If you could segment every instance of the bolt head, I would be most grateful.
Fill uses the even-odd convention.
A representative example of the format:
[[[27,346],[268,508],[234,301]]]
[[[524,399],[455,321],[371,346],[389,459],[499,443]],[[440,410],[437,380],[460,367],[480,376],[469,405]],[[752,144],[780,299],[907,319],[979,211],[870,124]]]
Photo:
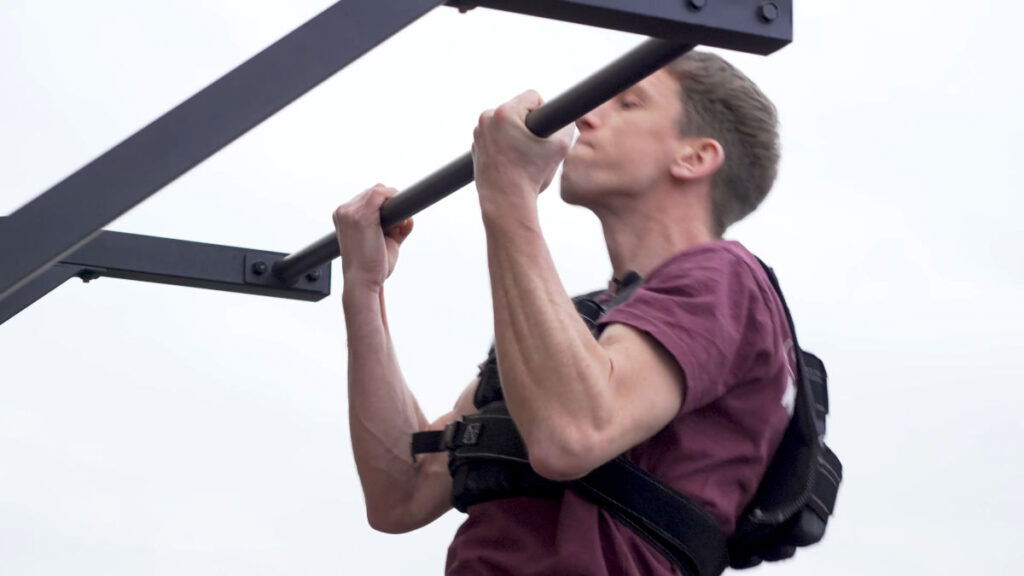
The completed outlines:
[[[687,4],[691,9],[699,11],[704,8],[707,4],[707,0],[688,0]]]
[[[93,280],[97,279],[101,276],[100,273],[94,270],[83,270],[78,276],[84,283],[88,283]]]
[[[759,17],[765,22],[772,22],[778,18],[780,14],[780,11],[777,5],[773,2],[766,2],[759,7]]]
[[[310,282],[315,282],[320,279],[322,275],[321,270],[317,269],[306,274],[306,280]]]
[[[268,266],[264,261],[258,261],[253,263],[251,267],[252,273],[255,275],[260,276],[264,274],[268,271]]]

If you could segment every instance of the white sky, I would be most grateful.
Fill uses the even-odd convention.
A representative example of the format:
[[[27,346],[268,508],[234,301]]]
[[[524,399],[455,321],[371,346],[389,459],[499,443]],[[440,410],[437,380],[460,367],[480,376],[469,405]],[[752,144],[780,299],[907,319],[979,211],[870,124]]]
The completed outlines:
[[[846,465],[846,476],[826,541],[790,561],[751,574],[1016,574],[1024,557],[1024,457],[1019,446],[1024,375],[1024,272],[1020,157],[1024,154],[1019,35],[1024,6],[1017,2],[922,0],[881,3],[797,1],[796,42],[773,57],[730,56],[771,95],[782,112],[784,153],[781,178],[763,208],[730,232],[778,270],[805,346],[824,357],[830,370],[833,410],[828,438]],[[104,279],[87,285],[72,280],[0,328],[0,574],[439,574],[459,513],[405,537],[376,534],[367,527],[347,435],[344,335],[338,277],[331,298],[314,304]],[[478,113],[531,86],[551,98],[643,40],[635,36],[479,9],[463,16],[446,7],[435,11],[115,222],[117,230],[290,253],[330,231],[333,207],[378,180],[403,188],[467,150]],[[9,213],[329,5],[328,1],[0,1],[0,215]],[[430,416],[445,411],[472,376],[489,343],[491,326],[482,229],[471,187],[422,214],[389,286],[390,316],[406,377]],[[548,194],[542,203],[548,239],[570,293],[602,286],[610,270],[595,220]]]

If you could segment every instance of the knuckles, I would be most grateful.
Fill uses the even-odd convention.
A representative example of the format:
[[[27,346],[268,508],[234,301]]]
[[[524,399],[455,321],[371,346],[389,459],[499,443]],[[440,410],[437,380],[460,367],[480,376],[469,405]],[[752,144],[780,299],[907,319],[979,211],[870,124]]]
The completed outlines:
[[[351,209],[348,204],[344,204],[336,208],[333,214],[333,219],[336,225],[340,225],[351,217]]]
[[[332,217],[336,226],[340,228],[346,225],[375,222],[379,216],[381,206],[389,198],[397,194],[397,189],[382,184],[378,184],[362,192],[351,200],[337,207],[333,213]]]
[[[506,103],[494,110],[493,115],[495,119],[507,123],[517,119],[517,114],[515,109],[510,103]]]
[[[379,199],[385,199],[394,193],[395,189],[386,186],[382,184],[377,184],[366,192],[367,195],[376,200]]]
[[[532,89],[528,89],[520,95],[518,99],[530,109],[536,108],[543,104],[543,99],[537,91]]]

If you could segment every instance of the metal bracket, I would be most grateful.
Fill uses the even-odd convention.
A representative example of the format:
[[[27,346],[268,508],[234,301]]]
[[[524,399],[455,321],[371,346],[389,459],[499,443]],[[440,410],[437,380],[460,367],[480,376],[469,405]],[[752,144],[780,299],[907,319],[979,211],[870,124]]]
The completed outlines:
[[[252,251],[245,255],[244,268],[244,280],[246,284],[280,290],[289,290],[304,294],[316,295],[315,301],[321,299],[330,293],[330,263],[307,272],[290,286],[273,273],[273,265],[287,255],[281,253]]]

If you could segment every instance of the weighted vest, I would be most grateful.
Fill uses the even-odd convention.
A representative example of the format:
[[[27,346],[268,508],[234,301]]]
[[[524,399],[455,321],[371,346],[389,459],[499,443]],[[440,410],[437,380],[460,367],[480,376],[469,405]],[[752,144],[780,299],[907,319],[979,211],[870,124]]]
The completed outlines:
[[[452,424],[443,431],[415,433],[412,440],[412,455],[428,452],[449,451],[449,469],[453,479],[453,506],[464,513],[472,504],[515,496],[558,498],[567,489],[574,490],[610,512],[664,554],[682,573],[691,576],[717,576],[728,566],[739,569],[791,557],[796,548],[819,542],[833,509],[842,473],[841,463],[823,441],[828,410],[827,375],[819,358],[800,349],[789,311],[772,269],[761,263],[783,305],[797,355],[797,394],[794,415],[753,499],[738,520],[735,533],[727,540],[716,521],[700,506],[621,456],[573,482],[555,482],[537,475],[530,466],[527,451],[503,400],[494,346],[481,366],[474,404],[480,411]],[[572,299],[578,313],[597,337],[597,320],[615,306],[625,302],[642,281],[637,274],[626,275],[615,298],[603,304],[598,300],[603,290]]]

